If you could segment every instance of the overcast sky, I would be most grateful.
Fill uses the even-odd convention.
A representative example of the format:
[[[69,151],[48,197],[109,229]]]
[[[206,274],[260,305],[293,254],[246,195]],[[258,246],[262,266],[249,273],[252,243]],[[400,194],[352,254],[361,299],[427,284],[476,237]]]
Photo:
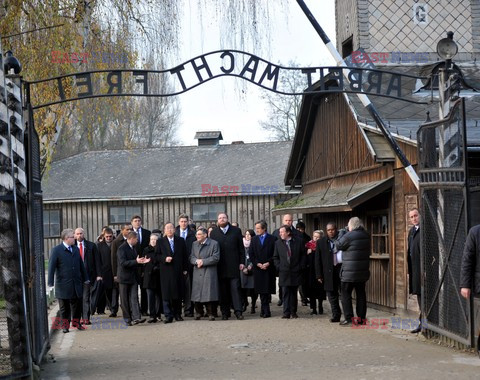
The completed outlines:
[[[261,129],[259,122],[267,118],[268,110],[260,96],[263,90],[252,83],[231,77],[221,77],[203,84],[179,96],[182,111],[180,127],[177,136],[182,145],[196,145],[195,132],[201,130],[221,130],[224,139],[223,143],[239,140],[246,142],[270,141],[269,133]],[[287,65],[289,61],[294,61],[302,66],[311,66],[334,65],[333,61],[318,35],[295,0],[288,0],[288,24],[285,24],[285,16],[276,17],[271,23],[273,30],[270,47],[247,52],[258,56],[272,62]],[[195,10],[187,10],[181,38],[182,45],[178,64],[202,54],[221,49],[233,48],[233,46],[221,46],[218,27],[212,28],[205,26],[203,32],[198,28],[199,22]],[[335,23],[334,0],[304,0],[315,17],[332,41],[335,41]]]

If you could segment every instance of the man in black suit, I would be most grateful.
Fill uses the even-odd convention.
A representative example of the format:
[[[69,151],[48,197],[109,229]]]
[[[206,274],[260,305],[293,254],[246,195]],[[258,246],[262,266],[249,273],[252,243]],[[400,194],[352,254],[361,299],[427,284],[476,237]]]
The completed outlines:
[[[48,285],[52,288],[55,284],[55,294],[59,303],[61,323],[64,333],[69,333],[70,322],[72,321],[72,327],[77,327],[79,331],[84,329],[80,322],[82,308],[83,284],[88,281],[88,276],[81,259],[79,251],[75,244],[75,235],[73,229],[66,229],[61,232],[62,243],[54,247],[51,252],[49,259],[48,276]]]
[[[91,310],[91,291],[96,281],[102,281],[101,272],[101,267],[99,254],[96,245],[92,242],[85,239],[83,227],[78,227],[75,231],[76,244],[78,248],[88,276],[90,280],[89,282],[84,284],[83,289],[83,308],[82,313],[83,323],[88,325],[91,324],[90,319],[91,314],[94,314],[95,310]]]
[[[183,299],[185,278],[188,273],[188,263],[187,250],[185,242],[181,237],[175,236],[175,226],[171,223],[166,223],[164,229],[164,236],[157,241],[157,253],[159,253],[160,271],[160,279],[164,313],[166,317],[165,323],[171,323],[174,319],[177,321],[183,321],[181,314],[181,300]]]
[[[225,213],[219,213],[217,220],[218,226],[211,231],[210,238],[218,242],[220,249],[220,260],[217,269],[219,278],[220,294],[220,302],[223,320],[227,320],[231,316],[230,308],[233,303],[234,313],[237,319],[241,320],[245,319],[242,314],[243,304],[240,289],[240,270],[244,270],[245,256],[245,249],[243,243],[243,237],[239,228],[232,226],[228,221],[228,215]]]
[[[117,263],[117,252],[119,247],[126,242],[127,237],[128,233],[132,231],[132,227],[130,223],[122,225],[120,234],[114,239],[111,245],[111,251],[112,269],[114,282],[112,290],[112,297],[111,301],[112,305],[111,313],[108,317],[117,317],[119,306],[119,283],[117,273],[118,264]]]
[[[121,304],[123,317],[127,325],[137,324],[145,322],[147,319],[141,319],[138,300],[138,285],[139,281],[137,267],[150,262],[150,258],[139,257],[134,247],[138,243],[137,233],[130,231],[127,235],[126,242],[119,247],[117,253],[117,260],[118,264],[117,273],[119,284]]]
[[[286,214],[282,216],[282,226],[288,226],[290,227],[292,232],[292,236],[296,236],[300,235],[293,225],[293,216],[290,214]],[[278,306],[282,306],[283,302],[283,289],[280,285],[279,288],[279,295],[278,293],[279,300],[277,304]],[[272,232],[272,234],[277,240],[280,239],[279,229],[277,229]]]
[[[302,284],[302,274],[306,266],[306,257],[305,246],[301,237],[293,235],[290,226],[286,225],[279,228],[279,234],[280,238],[275,242],[274,259],[274,263],[279,273],[279,286],[283,287],[283,314],[282,318],[286,319],[293,318],[298,318],[297,311],[298,302],[297,297],[298,286]]]
[[[254,288],[256,293],[260,294],[261,306],[261,312],[260,316],[263,318],[267,318],[271,317],[270,305],[269,304],[271,294],[275,294],[276,290],[276,273],[273,258],[275,246],[275,237],[267,233],[267,224],[263,219],[255,224],[255,229],[256,235],[253,237],[251,242],[250,257],[253,264]]]
[[[178,218],[178,225],[175,230],[175,235],[179,237],[183,238],[186,244],[188,258],[190,257],[192,245],[196,238],[195,232],[191,230],[188,226],[189,217],[185,214],[181,214]],[[185,288],[184,299],[184,315],[187,317],[193,317],[194,306],[191,300],[191,280],[193,277],[193,266],[189,261],[188,266],[188,273],[185,279],[184,290]]]
[[[335,222],[329,222],[326,227],[326,231],[327,235],[317,241],[315,256],[315,271],[317,280],[322,283],[327,294],[328,299],[331,306],[332,313],[332,317],[329,321],[333,323],[340,322],[342,312],[340,308],[339,301],[340,277],[341,263],[338,263],[335,251],[335,242],[338,237],[338,231]]]
[[[421,320],[422,316],[421,311],[421,269],[420,246],[420,232],[419,230],[420,216],[418,208],[414,208],[408,212],[410,221],[413,225],[408,234],[408,262],[409,284],[409,293],[416,295],[420,313],[419,319],[420,323],[417,328],[413,329],[410,333],[416,333],[421,332]]]
[[[97,248],[99,255],[101,276],[103,280],[104,292],[100,298],[99,303],[97,307],[97,311],[99,314],[103,314],[105,310],[105,303],[111,312],[113,312],[112,291],[114,286],[112,265],[111,252],[111,248],[113,240],[113,230],[108,227],[104,229],[103,235],[103,239],[97,243]],[[115,314],[118,310],[118,302],[116,302],[117,308]]]
[[[133,228],[133,231],[137,233],[138,238],[138,242],[135,248],[139,256],[142,256],[145,248],[148,247],[150,239],[151,231],[148,230],[142,227],[142,218],[138,215],[134,215],[131,219],[131,224]],[[138,267],[140,278],[140,310],[143,315],[148,315],[148,299],[146,290],[143,285],[144,269],[144,265]]]

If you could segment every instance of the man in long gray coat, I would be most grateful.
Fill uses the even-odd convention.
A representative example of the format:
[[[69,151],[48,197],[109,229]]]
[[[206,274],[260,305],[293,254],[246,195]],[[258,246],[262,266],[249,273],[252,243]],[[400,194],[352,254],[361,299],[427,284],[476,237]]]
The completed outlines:
[[[203,305],[206,305],[207,314],[211,321],[215,320],[213,307],[213,303],[219,300],[219,291],[217,271],[217,265],[220,259],[220,252],[218,242],[207,238],[208,234],[206,228],[199,228],[196,233],[196,237],[197,241],[193,242],[190,257],[190,263],[194,265],[192,287],[191,299],[195,304],[195,319],[199,320],[203,313]]]

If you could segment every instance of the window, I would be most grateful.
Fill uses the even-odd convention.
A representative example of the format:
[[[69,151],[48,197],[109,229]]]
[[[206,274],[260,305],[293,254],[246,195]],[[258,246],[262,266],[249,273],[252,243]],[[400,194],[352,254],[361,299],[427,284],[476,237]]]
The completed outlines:
[[[129,223],[131,219],[134,215],[142,215],[142,206],[111,206],[109,209],[109,224],[114,224]]]
[[[225,212],[225,203],[217,203],[205,204],[192,204],[192,217],[194,222],[205,221],[216,221],[219,212]]]
[[[60,210],[43,210],[43,225],[44,237],[59,237],[61,232],[60,221]]]
[[[389,237],[388,214],[382,215],[372,215],[370,218],[370,227],[372,243],[372,255],[377,256],[382,255],[389,256]]]
[[[345,58],[351,55],[353,51],[353,36],[350,36],[349,38],[342,43],[342,57]]]

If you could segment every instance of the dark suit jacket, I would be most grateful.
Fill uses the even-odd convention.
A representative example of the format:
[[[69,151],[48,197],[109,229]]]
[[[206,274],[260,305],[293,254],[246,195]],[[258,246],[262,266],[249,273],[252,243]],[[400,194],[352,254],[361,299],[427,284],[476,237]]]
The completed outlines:
[[[187,251],[187,252],[190,257],[192,245],[195,240],[196,242],[196,237],[194,232],[189,228],[187,228],[187,236],[185,240]],[[179,237],[181,237],[180,234],[180,226],[177,226],[175,231],[175,235]]]
[[[334,275],[338,275],[339,271],[335,272],[334,269],[333,252],[330,245],[328,237],[326,236],[317,241],[315,256],[315,271],[317,279],[322,279],[325,292],[326,291],[333,291],[336,283],[339,283],[340,279],[334,279]]]
[[[151,231],[142,227],[141,228],[141,244],[140,241],[135,245],[135,249],[138,255],[142,256],[144,249],[149,246],[149,242],[151,234]]]
[[[460,285],[461,288],[470,288],[473,295],[480,295],[480,224],[471,228],[467,236],[462,259]]]
[[[55,286],[55,296],[59,299],[68,299],[83,298],[83,283],[88,280],[88,276],[81,259],[79,250],[76,246],[72,246],[73,252],[71,252],[61,243],[52,249],[49,260],[48,275],[48,286]]]
[[[160,273],[160,278],[162,298],[164,301],[181,300],[184,294],[184,277],[183,272],[188,270],[188,258],[186,246],[184,239],[174,235],[174,251],[172,252],[169,241],[167,236],[160,238],[157,242],[156,248],[159,255]],[[169,263],[165,262],[167,257],[173,257],[172,261]]]
[[[97,247],[94,243],[84,239],[83,243],[84,247],[84,257],[83,262],[89,278],[92,283],[96,281],[96,277],[100,275],[101,271],[101,265],[100,258]],[[75,243],[78,244],[78,242]]]
[[[299,286],[302,282],[302,273],[306,266],[306,253],[302,237],[293,237],[290,244],[291,254],[290,260],[288,260],[288,253],[286,243],[280,239],[275,242],[274,259],[275,266],[279,272],[279,286]]]
[[[137,257],[137,253],[134,247],[132,249],[127,241],[118,248],[117,255],[117,261],[118,265],[117,272],[118,280],[120,284],[138,284],[137,263],[136,259]]]
[[[114,240],[111,245],[111,253],[112,265],[113,277],[117,276],[117,271],[118,267],[117,260],[117,253],[118,249],[126,240],[121,233],[114,239]]]
[[[266,234],[263,245],[261,243],[260,236],[256,235],[252,237],[250,249],[250,258],[253,264],[254,286],[256,293],[261,294],[276,294],[276,273],[273,258],[276,238],[272,235]],[[264,264],[268,262],[270,264],[268,270],[263,270],[257,267],[257,263]]]
[[[220,260],[217,269],[219,278],[239,278],[240,276],[239,265],[245,263],[245,249],[243,243],[243,238],[240,228],[230,225],[225,235],[219,227],[214,228],[211,232],[210,238],[218,242],[220,249]]]
[[[420,243],[420,227],[417,231],[414,225],[410,230],[408,236],[408,259],[409,281],[409,290],[411,294],[421,295],[421,276]]]
[[[113,286],[113,275],[111,253],[111,244],[109,247],[105,241],[97,242],[97,249],[99,254],[100,262],[100,275],[103,279],[104,287],[107,289],[111,289]]]

